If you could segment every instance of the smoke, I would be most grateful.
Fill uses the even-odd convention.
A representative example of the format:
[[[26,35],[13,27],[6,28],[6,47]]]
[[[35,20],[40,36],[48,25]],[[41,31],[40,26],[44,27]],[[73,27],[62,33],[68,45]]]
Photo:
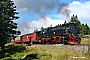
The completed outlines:
[[[59,0],[13,0],[18,9],[20,9],[22,11],[26,11],[31,14],[35,14],[34,13],[36,14],[41,18],[49,14],[53,14],[52,10],[53,12],[56,8],[56,12],[54,13],[58,13],[62,8],[63,7],[67,5],[66,3],[62,2]]]
[[[65,6],[61,9],[61,13],[65,16],[66,16],[67,21],[70,22],[70,14],[71,10],[70,12],[69,6]]]
[[[26,21],[28,22],[24,21],[19,23],[18,26],[18,30],[22,31],[21,34],[31,33],[32,32],[36,29],[40,30],[41,28],[42,27],[47,28],[45,27],[50,27],[51,25],[54,26],[59,24],[63,24],[64,22],[64,20],[59,20],[61,19],[57,20],[59,19],[52,19],[48,17],[43,17],[45,18],[39,18],[41,19],[30,22]]]
[[[35,18],[31,19],[35,21],[31,21],[30,23],[30,21],[27,17],[26,20],[24,20],[19,23],[18,24],[18,30],[19,30],[23,33],[21,34],[25,34],[31,32],[35,29],[40,29],[41,27],[45,27],[43,28],[50,26],[51,26],[51,23],[53,27],[54,26],[61,23],[61,25],[64,21],[65,20],[57,19],[52,19],[46,16],[50,15],[55,14],[53,15],[60,13],[61,15],[61,10],[62,10],[64,15],[67,16],[68,16],[69,13],[67,13],[68,8],[66,9],[62,8],[68,5],[67,4],[63,2],[62,2],[59,0],[13,0],[15,4],[17,7],[18,10],[19,8],[20,12],[22,11],[23,12],[27,12],[28,14],[29,16],[30,14],[30,17],[34,16],[36,18],[37,17],[39,18],[35,20],[33,19]],[[36,14],[37,16],[35,16]],[[22,18],[21,16],[20,18]],[[27,20],[29,21],[26,21]]]

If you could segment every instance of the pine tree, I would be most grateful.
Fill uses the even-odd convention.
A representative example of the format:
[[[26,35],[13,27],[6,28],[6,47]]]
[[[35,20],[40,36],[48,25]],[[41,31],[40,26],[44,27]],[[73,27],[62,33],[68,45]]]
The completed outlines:
[[[36,30],[35,28],[34,32],[38,32],[37,28]]]
[[[86,35],[90,33],[89,29],[90,29],[88,25],[87,26],[87,22],[85,25],[86,28],[85,33]]]
[[[76,16],[74,16],[74,13],[73,16],[71,18],[70,22],[73,22],[77,24],[78,27],[79,25],[80,27],[81,23],[78,18],[76,14]]]
[[[17,23],[14,23],[14,20],[18,19],[19,17],[15,15],[19,13],[17,12],[16,11],[16,6],[14,6],[14,2],[10,0],[0,0],[0,44],[2,51],[6,50],[4,48],[4,46],[10,38],[15,38],[16,36],[17,35],[21,33],[20,31],[16,31],[17,27]]]
[[[72,22],[76,23],[79,29],[81,37],[82,36],[84,36],[86,34],[90,34],[90,29],[88,25],[87,26],[87,22],[86,25],[82,24],[81,23],[78,18],[76,14],[76,17],[73,13],[73,17],[72,15],[70,23],[71,22]]]

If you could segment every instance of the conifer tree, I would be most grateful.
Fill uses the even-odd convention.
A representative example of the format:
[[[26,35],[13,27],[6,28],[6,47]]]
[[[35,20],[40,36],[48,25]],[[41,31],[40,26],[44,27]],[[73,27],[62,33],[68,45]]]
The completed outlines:
[[[87,24],[86,22],[85,26],[83,23],[82,25],[78,18],[76,14],[76,17],[73,13],[73,17],[72,15],[70,22],[72,22],[76,23],[79,29],[81,37],[82,36],[83,36],[87,34],[90,34],[90,29],[88,25]]]
[[[18,13],[17,11],[16,13],[16,6],[14,6],[14,2],[10,0],[0,0],[0,45],[3,52],[5,49],[4,50],[4,46],[10,38],[15,38],[16,36],[17,35],[21,33],[21,32],[16,30],[17,28],[17,23],[14,23],[14,20],[18,19],[20,17],[16,16]]]

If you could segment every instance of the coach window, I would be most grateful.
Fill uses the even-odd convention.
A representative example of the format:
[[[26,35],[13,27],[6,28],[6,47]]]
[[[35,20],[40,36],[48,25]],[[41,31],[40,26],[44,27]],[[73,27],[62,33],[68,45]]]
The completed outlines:
[[[28,39],[28,36],[27,37]]]

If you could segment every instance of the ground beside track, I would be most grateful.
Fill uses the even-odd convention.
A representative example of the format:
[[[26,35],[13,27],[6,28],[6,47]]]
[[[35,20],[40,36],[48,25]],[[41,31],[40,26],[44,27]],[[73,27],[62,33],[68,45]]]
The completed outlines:
[[[64,45],[60,44],[48,45],[44,45],[36,44],[29,46],[24,45],[26,44],[15,44],[7,45],[6,50],[7,48],[5,55],[5,57],[1,57],[3,54],[0,50],[0,60],[9,60],[7,59],[12,60],[21,60],[21,58],[23,58],[27,56],[28,54],[29,60],[89,60],[90,59],[89,50],[88,52],[89,48],[88,50],[89,41],[90,39],[82,39],[81,44],[82,45]]]

